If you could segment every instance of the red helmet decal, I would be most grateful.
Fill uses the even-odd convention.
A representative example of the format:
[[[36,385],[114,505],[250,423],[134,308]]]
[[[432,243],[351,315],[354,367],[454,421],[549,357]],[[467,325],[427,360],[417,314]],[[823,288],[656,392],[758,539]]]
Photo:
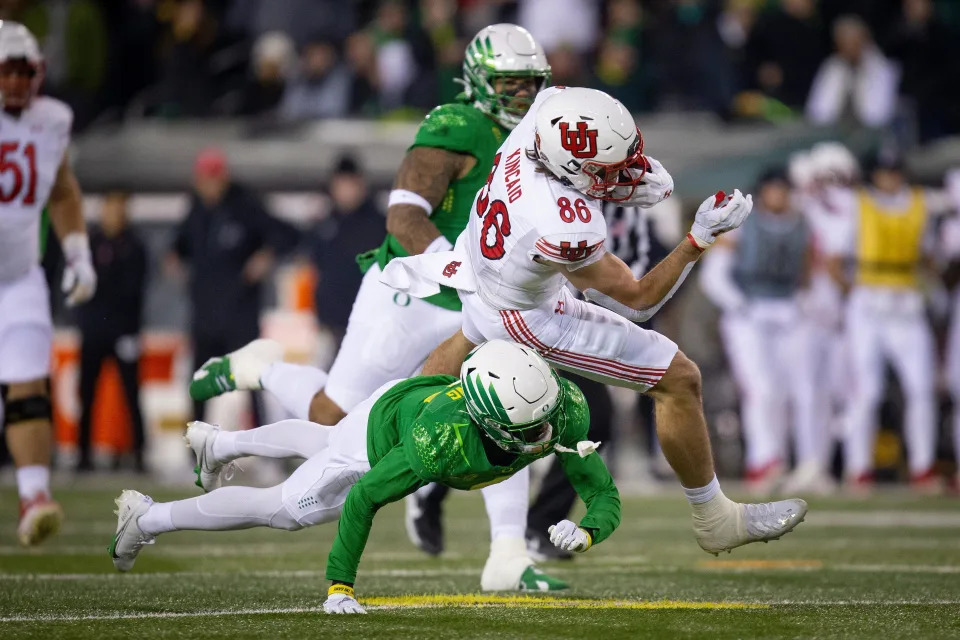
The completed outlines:
[[[577,123],[577,127],[576,131],[570,131],[567,122],[560,122],[559,127],[562,148],[570,152],[573,157],[578,158],[594,158],[597,154],[597,143],[598,129],[587,129],[587,123],[582,121]]]

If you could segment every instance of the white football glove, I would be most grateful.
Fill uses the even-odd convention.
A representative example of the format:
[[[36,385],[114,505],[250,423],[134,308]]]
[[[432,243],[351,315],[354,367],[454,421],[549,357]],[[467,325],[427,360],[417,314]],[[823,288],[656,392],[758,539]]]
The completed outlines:
[[[61,243],[66,263],[63,275],[61,288],[66,297],[66,303],[69,308],[87,301],[92,298],[96,290],[97,278],[91,259],[91,254],[88,237],[85,233],[73,232],[64,237]]]
[[[560,549],[567,551],[584,552],[592,546],[592,539],[590,534],[570,520],[562,520],[562,521],[548,528],[551,543]]]
[[[323,605],[324,611],[329,614],[366,614],[365,609],[359,604],[355,598],[344,593],[334,593],[329,595]]]
[[[673,179],[661,163],[650,156],[645,156],[651,168],[646,171],[641,183],[637,186],[630,198],[620,203],[626,206],[634,205],[644,208],[651,207],[670,196],[674,187]],[[625,187],[616,187],[613,193],[616,198],[623,197],[629,188]],[[633,175],[637,175],[640,171],[637,169],[626,170]]]
[[[718,236],[739,227],[750,213],[753,205],[752,195],[744,195],[736,188],[734,194],[728,197],[721,191],[705,200],[698,209],[689,236],[701,251],[712,245]]]

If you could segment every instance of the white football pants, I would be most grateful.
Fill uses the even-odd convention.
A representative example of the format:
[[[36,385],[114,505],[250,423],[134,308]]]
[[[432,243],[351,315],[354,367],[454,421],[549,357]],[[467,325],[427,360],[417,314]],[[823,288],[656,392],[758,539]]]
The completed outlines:
[[[889,359],[903,389],[906,405],[904,432],[910,473],[916,475],[928,471],[934,462],[936,437],[934,375],[935,350],[932,332],[925,316],[922,297],[919,292],[866,287],[856,287],[848,300],[846,326],[853,377],[844,441],[846,476],[851,479],[873,470],[873,451],[877,426],[877,411],[884,393],[885,363]]]
[[[721,320],[721,330],[730,364],[741,393],[741,415],[745,444],[746,470],[759,470],[788,457],[787,434],[792,430],[797,465],[813,462],[825,466],[827,436],[817,411],[815,361],[813,357],[811,325],[802,319],[794,300],[754,299],[743,313],[726,313]]]

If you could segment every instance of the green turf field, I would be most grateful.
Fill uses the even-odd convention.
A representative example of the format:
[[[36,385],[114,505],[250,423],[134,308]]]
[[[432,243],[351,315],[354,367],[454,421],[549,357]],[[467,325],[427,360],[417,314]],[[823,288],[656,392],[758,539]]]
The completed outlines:
[[[116,574],[105,551],[115,527],[112,499],[122,486],[114,479],[57,491],[69,518],[61,534],[41,549],[24,552],[15,545],[16,497],[11,489],[0,490],[0,638],[256,638],[602,638],[960,638],[960,502],[955,498],[917,498],[905,494],[881,496],[868,500],[812,500],[807,521],[781,541],[748,546],[717,559],[700,551],[693,539],[687,506],[678,491],[661,497],[625,499],[623,525],[609,540],[572,562],[544,566],[574,584],[573,590],[549,600],[462,597],[477,592],[487,545],[487,526],[480,495],[457,494],[447,503],[448,553],[442,560],[424,557],[407,542],[402,526],[402,505],[392,505],[378,516],[357,585],[359,599],[371,608],[368,616],[332,617],[319,609],[328,588],[322,572],[334,529],[333,525],[294,533],[266,530],[219,533],[171,533],[145,549],[131,574]],[[154,498],[171,499],[191,493],[156,490]]]

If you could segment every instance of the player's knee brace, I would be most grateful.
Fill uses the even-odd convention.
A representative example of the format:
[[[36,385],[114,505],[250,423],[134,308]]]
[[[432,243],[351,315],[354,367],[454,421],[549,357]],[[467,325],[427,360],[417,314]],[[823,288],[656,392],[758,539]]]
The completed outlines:
[[[11,400],[4,397],[4,422],[9,427],[19,424],[42,420],[50,421],[52,417],[52,405],[49,397],[45,395],[35,395]]]

